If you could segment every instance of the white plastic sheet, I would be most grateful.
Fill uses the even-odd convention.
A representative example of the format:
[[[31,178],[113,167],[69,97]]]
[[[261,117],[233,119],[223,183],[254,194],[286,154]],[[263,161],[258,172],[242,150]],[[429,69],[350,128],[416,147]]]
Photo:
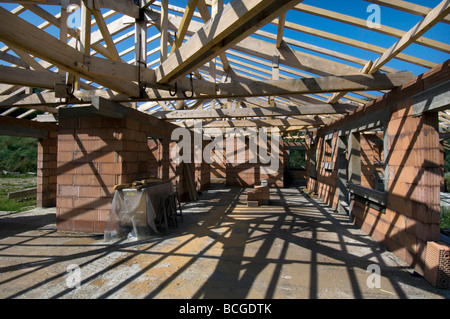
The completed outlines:
[[[155,221],[157,216],[157,212],[151,199],[151,192],[152,188],[146,188],[141,190],[133,189],[116,190],[114,195],[109,216],[105,230],[104,237],[105,241],[109,241],[127,235],[128,239],[137,240],[147,237],[153,234],[159,234]]]

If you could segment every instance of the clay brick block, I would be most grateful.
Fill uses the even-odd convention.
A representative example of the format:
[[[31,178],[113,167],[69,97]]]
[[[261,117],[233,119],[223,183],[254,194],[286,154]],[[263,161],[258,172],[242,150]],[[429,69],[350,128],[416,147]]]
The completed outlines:
[[[251,201],[247,201],[247,206],[250,207],[258,207],[260,205],[259,201],[253,200],[249,200]]]
[[[116,181],[119,180],[115,177],[121,175],[75,175],[74,178],[74,185],[85,186],[97,186],[101,185],[112,186],[122,183]]]
[[[66,185],[59,185],[58,188],[58,196],[69,197],[73,196],[77,196],[79,195],[79,191],[78,186]]]
[[[57,207],[60,208],[67,208],[71,209],[74,207],[73,204],[73,198],[71,197],[66,197],[58,196],[57,199]]]
[[[119,154],[118,152],[113,151],[110,151],[106,152],[96,152],[94,157],[94,161],[101,163],[119,163],[122,159]]]
[[[95,221],[93,222],[94,228],[93,232],[99,234],[103,234],[105,231],[107,223],[106,221]]]
[[[443,242],[433,242],[431,241],[427,243],[426,250],[424,277],[429,283],[435,287],[443,289],[450,289],[450,246]]]
[[[66,151],[71,152],[75,151],[79,151],[79,148],[77,143],[73,140],[62,140],[58,139],[58,150],[61,152]]]
[[[78,220],[74,220],[73,223],[74,230],[75,230],[78,232],[93,233],[94,229],[94,222],[92,221]]]
[[[98,198],[105,195],[103,195],[103,190],[101,186],[80,186],[78,187],[79,191],[79,196],[82,197],[91,197]]]
[[[70,219],[57,219],[56,222],[56,226],[58,231],[73,231],[74,229],[74,220]]]
[[[121,174],[123,171],[123,164],[121,163],[99,163],[99,171],[101,175],[108,175]]]
[[[85,129],[83,128],[87,129],[100,128],[101,126],[101,117],[95,117],[91,118],[79,118],[78,124],[78,128]]]

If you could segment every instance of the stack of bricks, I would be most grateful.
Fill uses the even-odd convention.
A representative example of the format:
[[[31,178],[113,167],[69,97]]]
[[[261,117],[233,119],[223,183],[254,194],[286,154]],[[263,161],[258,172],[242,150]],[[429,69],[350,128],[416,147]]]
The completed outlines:
[[[56,207],[57,173],[57,134],[58,136],[57,127],[49,125],[48,138],[39,139],[38,142],[37,176],[37,207]]]
[[[254,185],[254,190],[250,191],[247,192],[247,203],[249,207],[256,207],[262,205],[268,205],[270,200],[270,188],[267,186],[260,186],[256,185],[255,187]]]

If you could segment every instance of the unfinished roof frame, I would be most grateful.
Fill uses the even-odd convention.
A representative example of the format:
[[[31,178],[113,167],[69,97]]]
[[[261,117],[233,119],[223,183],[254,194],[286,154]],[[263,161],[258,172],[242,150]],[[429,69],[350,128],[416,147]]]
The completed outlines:
[[[3,116],[11,115],[19,107],[28,109],[26,118],[38,110],[56,114],[61,107],[90,104],[92,97],[99,96],[127,104],[150,114],[161,109],[168,113],[173,110],[170,101],[183,100],[187,103],[177,103],[181,108],[193,105],[197,108],[223,109],[236,116],[205,112],[209,118],[230,121],[249,118],[264,120],[281,118],[296,121],[297,111],[268,117],[273,108],[300,107],[306,111],[321,105],[329,107],[332,112],[320,114],[313,127],[320,127],[339,116],[347,114],[350,109],[360,106],[377,97],[367,91],[379,91],[383,93],[409,80],[407,73],[400,82],[387,85],[363,84],[369,74],[378,75],[380,70],[389,80],[402,74],[385,64],[392,59],[398,59],[427,68],[433,68],[438,64],[402,53],[412,43],[450,54],[450,44],[425,37],[424,33],[439,22],[448,23],[449,1],[443,1],[433,9],[404,2],[369,1],[377,4],[424,17],[419,23],[407,32],[383,25],[371,30],[363,19],[305,4],[298,0],[284,1],[257,0],[251,1],[233,0],[226,4],[221,1],[189,0],[185,8],[174,6],[167,0],[158,1],[50,0],[32,1],[0,1],[19,4],[11,12],[1,8],[0,39],[6,46],[0,49],[0,59],[6,62],[1,66],[0,107],[4,109]],[[288,10],[302,12],[398,38],[397,42],[387,49],[302,25],[289,20]],[[375,61],[365,60],[284,36],[286,28],[327,39],[379,54]],[[67,27],[68,5],[79,5],[82,10],[81,26],[77,29]],[[75,91],[63,98],[55,93],[55,82],[74,87]],[[46,21],[36,27],[20,16],[29,11]],[[335,76],[352,76],[354,86],[338,85],[339,79]],[[134,46],[119,52],[119,44],[134,36]],[[186,113],[172,113],[166,120],[171,121],[185,119]],[[315,89],[320,82],[332,79],[336,80],[335,85]],[[269,23],[276,25],[276,33],[271,33],[259,29]],[[59,29],[59,38],[50,35],[46,30],[50,25]],[[139,107],[139,102],[157,101],[152,108]],[[146,45],[157,41],[161,44],[147,53]],[[60,6],[60,12],[53,15],[47,5]],[[125,62],[124,57],[135,51],[135,58]],[[186,98],[192,83],[195,91],[190,99]],[[31,93],[34,86],[45,90],[39,93]],[[159,59],[147,61],[154,53],[159,53]],[[147,34],[153,25],[157,30],[156,34]],[[196,77],[191,81],[185,76],[192,72]],[[340,112],[335,111],[342,104],[349,105]],[[298,83],[306,84],[304,90],[298,90]],[[314,53],[296,51],[295,46]],[[258,103],[253,105],[251,97],[258,97]],[[240,103],[223,103],[227,100],[236,100]],[[175,96],[170,95],[176,85],[177,89]],[[258,110],[251,115],[247,108]],[[359,64],[361,69],[354,68],[353,64]],[[56,50],[46,50],[50,46]],[[238,105],[239,109],[229,109]]]

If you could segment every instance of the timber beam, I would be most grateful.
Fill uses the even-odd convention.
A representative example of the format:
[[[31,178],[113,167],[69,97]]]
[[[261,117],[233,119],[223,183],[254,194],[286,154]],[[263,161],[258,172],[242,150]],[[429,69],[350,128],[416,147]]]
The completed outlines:
[[[48,130],[56,130],[57,127],[56,124],[44,123],[23,119],[19,119],[14,117],[6,116],[0,116],[0,135],[15,136],[21,137],[44,138],[48,138]]]
[[[295,106],[284,106],[260,108],[261,107],[249,108],[223,109],[191,110],[160,111],[149,114],[160,119],[190,119],[213,118],[227,118],[250,117],[286,116],[303,115],[337,114],[348,113],[355,110],[357,106],[349,104],[313,104],[315,105]]]
[[[162,63],[156,72],[156,79],[158,83],[166,84],[175,81],[224,52],[235,44],[274,19],[281,13],[302,1],[284,0],[251,0],[247,1],[239,0],[231,0],[215,17],[205,24],[201,28]]]

